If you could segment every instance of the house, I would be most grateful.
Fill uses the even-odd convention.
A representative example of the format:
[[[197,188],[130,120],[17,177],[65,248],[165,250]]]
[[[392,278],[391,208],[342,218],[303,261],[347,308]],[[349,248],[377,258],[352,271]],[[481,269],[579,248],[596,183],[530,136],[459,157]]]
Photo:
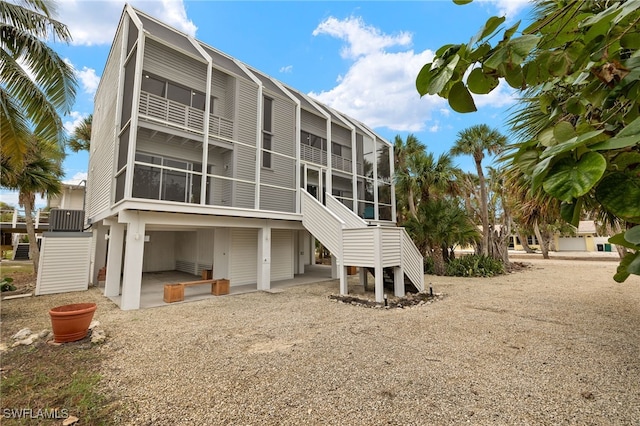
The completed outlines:
[[[423,290],[422,258],[405,231],[395,226],[395,201],[392,146],[366,125],[331,108],[249,66],[127,5],[124,9],[95,98],[86,198],[86,217],[94,238],[91,280],[95,282],[99,270],[106,266],[105,296],[119,298],[121,309],[139,309],[142,274],[155,271],[176,270],[198,275],[205,269],[213,269],[213,277],[230,279],[230,286],[255,285],[256,290],[268,290],[272,283],[305,273],[305,267],[313,262],[316,238],[332,252],[332,276],[340,281],[340,292],[347,293],[346,266],[357,266],[375,272],[376,300],[383,301],[383,267],[393,274],[395,294],[404,294],[404,277]]]

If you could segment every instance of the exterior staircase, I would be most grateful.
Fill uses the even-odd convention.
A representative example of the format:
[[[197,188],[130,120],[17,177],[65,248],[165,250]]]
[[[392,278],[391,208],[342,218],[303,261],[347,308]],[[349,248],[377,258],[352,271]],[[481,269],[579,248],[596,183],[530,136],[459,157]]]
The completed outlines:
[[[404,296],[404,281],[405,275],[418,291],[424,291],[423,258],[404,228],[389,226],[370,226],[362,219],[332,196],[326,193],[326,207],[306,191],[301,190],[301,210],[303,218],[303,226],[317,239],[338,259],[341,294],[347,294],[346,266],[357,266],[363,268],[373,268],[376,284],[376,302],[383,302],[384,293],[383,268],[393,268],[395,295]]]

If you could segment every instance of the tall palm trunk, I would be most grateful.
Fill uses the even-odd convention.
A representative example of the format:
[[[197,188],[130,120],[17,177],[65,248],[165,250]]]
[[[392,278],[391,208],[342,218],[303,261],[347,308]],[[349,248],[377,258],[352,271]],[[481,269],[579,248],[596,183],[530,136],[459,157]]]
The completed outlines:
[[[540,246],[542,254],[544,259],[549,259],[548,242],[548,238],[546,242],[545,239],[542,234],[539,228],[537,220],[536,220],[534,224],[534,232]]]
[[[490,232],[489,227],[487,191],[485,179],[482,168],[481,160],[476,159],[475,162],[477,170],[479,180],[481,204],[481,218],[483,230],[482,235],[482,255],[487,256],[489,255],[489,240]]]
[[[436,275],[445,275],[446,270],[446,266],[444,258],[444,254],[442,248],[439,246],[434,246],[432,253],[432,257],[434,261],[434,271]]]
[[[529,245],[527,239],[527,237],[523,235],[522,231],[518,228],[516,231],[518,239],[519,239],[521,244],[523,248],[526,253],[535,253],[535,252]]]
[[[39,257],[39,248],[37,242],[37,238],[32,214],[34,205],[35,197],[33,193],[20,193],[19,197],[20,203],[24,208],[25,212],[25,222],[27,233],[29,240],[29,251],[30,257],[33,263],[33,267],[36,277],[38,273]]]

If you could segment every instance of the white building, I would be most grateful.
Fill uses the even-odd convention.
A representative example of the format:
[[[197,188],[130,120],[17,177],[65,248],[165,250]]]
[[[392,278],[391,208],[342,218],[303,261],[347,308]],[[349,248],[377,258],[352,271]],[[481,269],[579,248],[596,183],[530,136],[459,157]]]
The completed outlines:
[[[231,286],[255,284],[257,290],[270,288],[271,282],[292,278],[314,260],[314,239],[320,240],[333,254],[335,278],[340,278],[340,291],[347,294],[346,265],[369,267],[376,275],[376,299],[383,301],[382,267],[394,268],[396,294],[404,294],[404,274],[418,289],[423,289],[422,258],[402,228],[395,227],[395,204],[392,145],[364,124],[322,104],[239,61],[126,5],[95,97],[85,214],[94,234],[93,281],[101,267],[107,266],[105,290],[106,296],[121,296],[121,309],[139,309],[142,276],[144,272],[177,270],[199,275],[202,269],[213,269],[214,278],[229,278]]]

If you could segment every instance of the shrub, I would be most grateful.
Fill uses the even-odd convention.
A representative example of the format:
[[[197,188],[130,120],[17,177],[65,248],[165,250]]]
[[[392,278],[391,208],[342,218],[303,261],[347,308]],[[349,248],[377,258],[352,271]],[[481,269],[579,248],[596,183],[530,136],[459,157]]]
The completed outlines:
[[[506,273],[503,263],[499,260],[486,256],[472,254],[460,257],[452,260],[447,264],[446,276],[476,277],[489,277]]]
[[[435,274],[434,266],[434,262],[432,258],[428,256],[424,258],[423,269],[423,273],[426,274],[431,274],[431,275]]]

